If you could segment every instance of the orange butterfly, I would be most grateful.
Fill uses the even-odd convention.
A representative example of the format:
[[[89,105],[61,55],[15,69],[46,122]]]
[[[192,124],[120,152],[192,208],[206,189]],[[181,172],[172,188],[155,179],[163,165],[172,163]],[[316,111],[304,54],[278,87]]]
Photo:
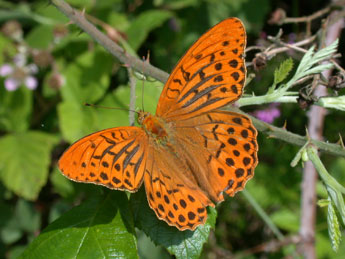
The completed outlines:
[[[246,71],[243,56],[246,41],[245,28],[238,18],[229,18],[216,25],[195,42],[176,66],[165,85],[160,97],[155,115],[140,110],[138,120],[142,127],[120,127],[103,130],[85,137],[76,142],[64,153],[59,161],[59,167],[62,173],[71,180],[103,185],[112,189],[134,192],[144,183],[149,204],[156,214],[158,218],[181,230],[193,230],[208,219],[206,208],[224,200],[223,192],[231,196],[243,189],[247,181],[252,178],[257,164],[257,132],[248,117],[232,112],[218,109],[239,99],[243,91]]]

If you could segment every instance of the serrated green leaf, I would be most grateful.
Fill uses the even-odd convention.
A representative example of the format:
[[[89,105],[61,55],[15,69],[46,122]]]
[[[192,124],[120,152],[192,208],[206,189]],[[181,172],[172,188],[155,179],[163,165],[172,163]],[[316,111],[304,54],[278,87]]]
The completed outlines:
[[[0,178],[6,187],[17,195],[29,200],[35,200],[37,197],[41,189],[45,184],[47,180],[51,157],[50,153],[54,145],[58,142],[58,138],[52,135],[40,132],[31,131],[27,132],[6,135],[0,139]]]
[[[344,225],[345,223],[345,203],[343,198],[342,193],[337,190],[333,189],[331,186],[327,185],[327,181],[326,184],[327,191],[332,201],[337,209],[343,223]],[[333,179],[335,180],[334,177]]]
[[[33,258],[37,259],[54,258],[138,258],[137,252],[135,234],[132,217],[129,211],[127,198],[125,192],[115,191],[106,191],[106,194],[88,201],[79,206],[74,208],[48,226],[31,244],[25,251],[20,258],[24,258],[28,259]]]
[[[169,226],[166,222],[159,220],[153,211],[148,205],[143,187],[138,193],[131,195],[131,204],[137,224],[145,233],[145,234],[151,238],[153,242],[164,247],[178,258],[199,258],[200,254],[201,254],[203,245],[207,242],[211,228],[214,227],[216,219],[216,210],[213,208],[209,208],[208,213],[208,218],[205,224],[199,227],[194,231],[180,231],[175,227]]]
[[[327,216],[328,230],[329,236],[331,240],[332,247],[335,252],[338,250],[341,239],[341,233],[339,223],[332,203],[330,199],[329,200],[328,211]]]
[[[168,11],[162,10],[150,10],[140,14],[132,23],[127,31],[128,41],[133,50],[137,50],[141,45],[144,41],[150,32],[151,31],[156,28],[163,24],[168,18],[172,17],[172,13]]]
[[[292,69],[293,67],[293,62],[292,58],[287,58],[289,59],[284,60],[280,65],[274,72],[274,84],[276,85],[280,83],[284,80],[285,80],[288,75]]]
[[[303,57],[301,61],[298,66],[294,76],[293,77],[287,84],[287,88],[292,85],[296,81],[301,78],[306,76],[321,72],[324,70],[331,68],[334,65],[328,64],[315,65],[317,64],[321,61],[327,58],[329,58],[336,52],[338,44],[338,40],[335,40],[333,43],[318,51],[314,53],[315,46],[312,46]],[[317,65],[314,67],[312,66]]]

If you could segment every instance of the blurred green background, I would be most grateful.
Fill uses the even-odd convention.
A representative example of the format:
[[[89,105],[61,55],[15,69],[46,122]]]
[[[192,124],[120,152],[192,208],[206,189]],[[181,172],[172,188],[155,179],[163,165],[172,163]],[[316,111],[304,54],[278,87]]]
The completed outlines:
[[[71,182],[60,174],[56,165],[61,154],[71,143],[88,134],[105,128],[128,125],[128,111],[100,109],[83,106],[85,102],[110,107],[128,108],[130,92],[127,69],[69,20],[47,1],[2,1],[0,3],[0,122],[0,258],[17,258],[46,226],[72,208],[104,192],[102,187]],[[85,9],[88,18],[117,42],[123,43],[129,53],[137,53],[138,57],[145,57],[150,53],[150,63],[165,71],[170,72],[184,52],[211,26],[228,17],[239,17],[245,24],[248,36],[248,46],[264,44],[266,35],[275,35],[280,27],[267,23],[272,12],[279,7],[283,8],[289,16],[301,16],[311,14],[330,2],[319,0],[315,1],[229,0],[222,1],[210,0],[176,0],[133,1],[115,0],[100,1],[88,0],[67,0],[69,4],[80,10]],[[290,163],[299,148],[259,133],[259,162],[253,179],[245,187],[285,236],[299,234],[302,167],[291,168]],[[294,245],[283,246],[271,253],[254,253],[251,249],[276,238],[241,193],[217,206],[218,215],[216,225],[204,247],[201,257],[206,258],[235,255],[247,258],[279,258],[290,255],[298,248]],[[282,127],[287,121],[287,130],[304,135],[307,123],[306,112],[292,104],[279,104],[280,116],[272,124]],[[326,208],[318,208],[316,227],[317,232],[316,249],[319,258],[340,258],[345,251],[345,245],[343,241],[337,255],[332,251],[327,231]],[[274,69],[287,57],[289,53],[279,55],[270,60],[264,70],[255,73],[250,67],[248,72],[257,75],[246,88],[246,93],[264,94],[272,82]],[[331,111],[327,114],[324,130],[325,141],[337,142],[340,134],[345,138],[343,113]],[[169,258],[169,254],[162,248],[156,245],[139,229],[136,233],[140,258]],[[146,80],[143,100],[146,110],[154,112],[163,83],[153,80]],[[324,155],[322,159],[331,173],[341,184],[345,184],[345,159]],[[287,41],[296,41],[303,38],[304,25],[285,25],[283,38]],[[136,108],[141,108],[142,81],[137,80],[137,97]],[[318,198],[326,198],[326,192],[320,182],[317,187]],[[246,107],[246,112],[253,112],[267,107]],[[320,24],[316,22],[311,29],[315,32]],[[250,52],[246,58],[250,61],[254,56]],[[126,197],[120,194],[113,194],[117,197]]]

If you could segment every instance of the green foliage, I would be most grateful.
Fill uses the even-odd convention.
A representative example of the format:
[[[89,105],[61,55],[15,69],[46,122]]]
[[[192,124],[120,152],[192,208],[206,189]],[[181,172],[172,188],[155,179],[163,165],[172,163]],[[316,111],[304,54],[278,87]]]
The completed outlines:
[[[127,31],[128,41],[132,48],[136,50],[140,47],[148,35],[150,31],[162,25],[162,23],[172,16],[172,13],[162,10],[151,10],[141,13],[131,24],[131,25]]]
[[[46,133],[34,131],[26,131],[28,132],[9,134],[0,138],[0,177],[4,185],[11,191],[20,196],[29,200],[36,200],[41,189],[46,183],[48,176],[48,171],[51,161],[51,151],[58,139],[54,136]]]
[[[26,37],[25,41],[29,44],[29,46],[33,48],[44,49],[48,48],[50,46],[52,42],[54,37],[53,32],[54,27],[50,25],[42,25],[36,27],[32,30],[30,32]]]
[[[66,213],[62,217],[50,224],[32,244],[28,247],[20,258],[74,258],[78,257],[83,258],[100,258],[104,257],[109,258],[137,258],[135,233],[131,214],[128,209],[128,202],[125,193],[116,191],[109,191],[102,195],[88,201]]]

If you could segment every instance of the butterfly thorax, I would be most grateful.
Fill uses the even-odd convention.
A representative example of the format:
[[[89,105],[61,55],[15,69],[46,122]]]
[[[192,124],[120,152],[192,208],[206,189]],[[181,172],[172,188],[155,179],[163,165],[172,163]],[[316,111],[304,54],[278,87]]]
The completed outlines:
[[[139,124],[141,124],[146,133],[150,136],[158,143],[162,143],[166,142],[168,135],[167,123],[162,119],[147,112],[140,111],[139,114],[138,120]]]

